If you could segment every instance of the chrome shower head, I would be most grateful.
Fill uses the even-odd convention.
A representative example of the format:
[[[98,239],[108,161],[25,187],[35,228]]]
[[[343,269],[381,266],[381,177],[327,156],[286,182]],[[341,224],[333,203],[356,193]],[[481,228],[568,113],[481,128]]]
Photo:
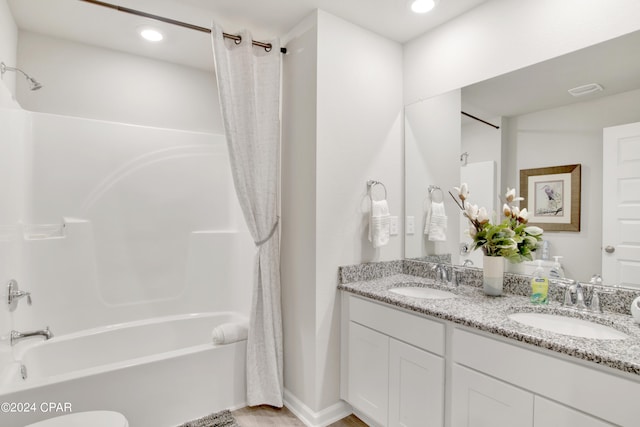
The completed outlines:
[[[42,84],[30,76],[19,68],[11,67],[7,66],[4,62],[0,62],[0,76],[3,76],[6,71],[14,71],[22,73],[25,77],[28,82],[29,82],[30,90],[34,91],[42,88]]]

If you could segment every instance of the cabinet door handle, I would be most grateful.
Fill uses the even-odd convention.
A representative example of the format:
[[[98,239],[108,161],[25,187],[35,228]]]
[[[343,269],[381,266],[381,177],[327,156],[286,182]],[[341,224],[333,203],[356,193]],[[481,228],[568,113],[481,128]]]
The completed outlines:
[[[615,247],[610,245],[608,245],[604,248],[605,252],[610,253],[614,253],[615,251]]]

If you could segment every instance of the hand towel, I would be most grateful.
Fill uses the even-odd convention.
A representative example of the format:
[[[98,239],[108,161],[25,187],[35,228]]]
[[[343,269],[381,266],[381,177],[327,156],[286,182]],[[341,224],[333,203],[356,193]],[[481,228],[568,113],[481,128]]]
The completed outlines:
[[[369,241],[372,242],[374,248],[378,248],[387,244],[389,240],[390,215],[387,200],[381,200],[379,201],[372,201],[370,213],[369,232]]]
[[[243,323],[224,323],[214,328],[212,332],[212,336],[213,344],[228,344],[248,339],[248,321]]]
[[[428,234],[428,241],[446,241],[446,234],[448,219],[446,215],[445,207],[443,202],[432,202],[427,213],[427,217],[425,224],[424,234]]]

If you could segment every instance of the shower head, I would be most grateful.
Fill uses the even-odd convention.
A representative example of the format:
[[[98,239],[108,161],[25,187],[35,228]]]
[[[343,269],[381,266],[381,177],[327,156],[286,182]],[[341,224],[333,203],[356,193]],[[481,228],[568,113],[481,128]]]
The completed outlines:
[[[7,66],[4,62],[0,62],[0,76],[3,76],[6,71],[14,71],[22,73],[25,77],[28,82],[29,82],[30,90],[34,91],[42,88],[42,84],[30,76],[19,68],[11,67]]]

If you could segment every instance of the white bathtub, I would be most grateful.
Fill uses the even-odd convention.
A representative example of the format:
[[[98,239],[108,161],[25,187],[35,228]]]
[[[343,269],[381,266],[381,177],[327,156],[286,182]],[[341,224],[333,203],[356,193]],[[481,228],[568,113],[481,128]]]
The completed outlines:
[[[225,345],[212,345],[210,332],[217,325],[227,322],[246,321],[246,317],[232,312],[221,312],[172,316],[115,325],[83,331],[39,342],[25,341],[16,345],[14,354],[17,361],[6,368],[0,377],[0,403],[9,401],[17,412],[0,411],[0,427],[18,427],[68,412],[69,406],[73,412],[102,409],[121,412],[129,419],[131,427],[172,427],[219,410],[240,408],[245,405],[245,365],[246,341]],[[27,368],[27,379],[23,380],[20,373],[21,363]]]

